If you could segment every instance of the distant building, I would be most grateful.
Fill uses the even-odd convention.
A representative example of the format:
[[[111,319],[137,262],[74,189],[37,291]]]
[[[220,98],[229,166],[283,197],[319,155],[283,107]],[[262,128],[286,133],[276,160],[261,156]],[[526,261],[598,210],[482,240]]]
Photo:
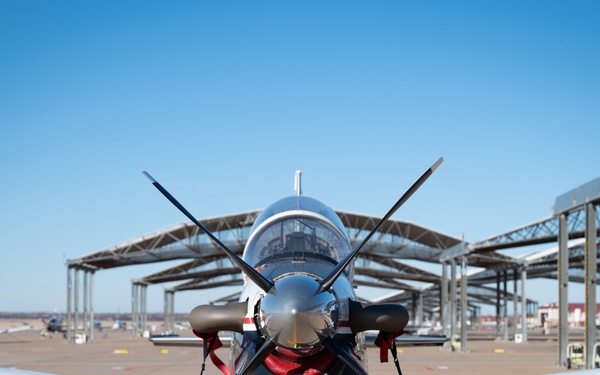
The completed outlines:
[[[558,325],[559,319],[559,307],[558,303],[552,303],[547,305],[539,306],[538,311],[538,323],[545,328],[548,328],[554,325]],[[570,303],[568,307],[568,325],[572,327],[585,326],[585,303]],[[600,319],[599,321],[600,304],[596,304],[596,315],[595,320],[598,327]]]

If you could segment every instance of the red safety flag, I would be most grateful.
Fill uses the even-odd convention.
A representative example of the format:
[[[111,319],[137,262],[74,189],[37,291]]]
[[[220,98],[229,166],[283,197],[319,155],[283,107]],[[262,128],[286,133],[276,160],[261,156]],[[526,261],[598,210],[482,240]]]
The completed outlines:
[[[374,343],[374,344],[380,348],[380,362],[388,362],[388,350],[392,350],[392,344],[394,339],[404,333],[403,331],[395,332],[388,332],[380,331]]]
[[[230,375],[229,369],[221,359],[216,355],[215,350],[223,346],[223,345],[218,336],[218,332],[202,333],[193,330],[193,333],[204,340],[205,351],[208,346],[208,353],[204,352],[204,360],[206,360],[207,355],[210,355],[211,360],[216,367],[225,375]]]

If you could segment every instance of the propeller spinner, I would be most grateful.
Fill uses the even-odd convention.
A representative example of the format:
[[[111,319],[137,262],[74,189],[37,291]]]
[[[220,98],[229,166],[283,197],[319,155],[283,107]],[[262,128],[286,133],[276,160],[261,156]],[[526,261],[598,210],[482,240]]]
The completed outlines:
[[[320,349],[323,338],[333,336],[338,322],[338,302],[334,294],[329,291],[318,292],[320,283],[312,277],[307,275],[291,275],[283,278],[276,283],[274,288],[262,299],[260,306],[261,332],[267,337],[277,337],[277,344],[288,349],[308,350],[318,348]]]

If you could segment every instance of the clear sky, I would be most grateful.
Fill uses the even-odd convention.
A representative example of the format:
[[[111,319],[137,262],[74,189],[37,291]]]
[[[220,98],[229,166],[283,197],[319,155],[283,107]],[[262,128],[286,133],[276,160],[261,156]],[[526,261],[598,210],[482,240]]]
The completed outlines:
[[[66,259],[73,259],[185,220],[140,174],[146,169],[200,219],[263,208],[276,199],[293,194],[294,170],[303,170],[303,191],[339,210],[382,216],[424,170],[442,155],[446,162],[393,218],[416,223],[473,242],[548,217],[556,196],[600,176],[598,145],[600,133],[600,1],[175,1],[54,1],[0,0],[0,311],[66,311]],[[96,311],[130,311],[130,280],[170,267],[172,263],[129,267],[96,273]],[[182,312],[232,291],[224,289],[210,292],[183,292],[176,296],[176,311]],[[529,296],[543,303],[557,301],[556,281],[531,281]],[[162,311],[162,286],[149,287],[149,311]],[[572,302],[584,300],[580,288],[571,294]]]

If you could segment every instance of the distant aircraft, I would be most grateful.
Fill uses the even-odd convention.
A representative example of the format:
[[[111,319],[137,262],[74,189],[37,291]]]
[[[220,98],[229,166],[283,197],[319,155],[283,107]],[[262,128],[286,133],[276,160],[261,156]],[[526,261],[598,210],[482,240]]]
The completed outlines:
[[[434,331],[441,331],[442,327],[441,326],[437,327],[433,326],[430,322],[426,322],[420,325],[412,325],[409,321],[409,324],[405,327],[404,332],[407,333],[414,334],[418,336],[429,335]]]
[[[174,197],[146,172],[143,173],[161,193],[195,224],[201,228],[244,274],[245,284],[238,303],[223,306],[201,305],[190,311],[189,320],[194,333],[203,339],[204,359],[209,355],[217,367],[225,374],[277,374],[302,373],[335,375],[346,374],[367,374],[367,366],[365,331],[378,331],[375,342],[381,349],[387,362],[387,350],[391,350],[399,375],[400,369],[396,356],[396,338],[401,335],[410,317],[406,308],[398,304],[375,304],[364,306],[358,301],[353,288],[353,262],[358,253],[373,235],[426,180],[442,162],[440,157],[406,192],[354,250],[342,222],[332,209],[316,199],[301,195],[300,172],[296,173],[295,187],[296,195],[281,199],[269,206],[257,217],[251,231],[241,259],[209,231],[177,201]],[[213,353],[221,345],[218,333],[223,331],[233,332],[231,339],[231,362],[228,368]],[[438,338],[428,341],[440,343],[446,340]],[[419,343],[427,343],[427,338],[421,338]]]
[[[55,374],[46,373],[31,371],[23,370],[8,368],[0,368],[0,375],[53,375]]]
[[[63,328],[62,317],[58,315],[52,317],[48,322],[43,317],[39,319],[46,325],[40,333],[41,336],[48,337],[52,338],[53,333],[62,333],[64,337],[66,330]]]
[[[114,330],[126,330],[127,328],[126,322],[121,320],[115,320],[112,325],[111,328]]]
[[[2,329],[0,330],[0,334],[9,334],[21,331],[30,330],[34,329],[33,328],[33,326],[29,325],[23,325],[21,326],[13,327],[6,329]]]

